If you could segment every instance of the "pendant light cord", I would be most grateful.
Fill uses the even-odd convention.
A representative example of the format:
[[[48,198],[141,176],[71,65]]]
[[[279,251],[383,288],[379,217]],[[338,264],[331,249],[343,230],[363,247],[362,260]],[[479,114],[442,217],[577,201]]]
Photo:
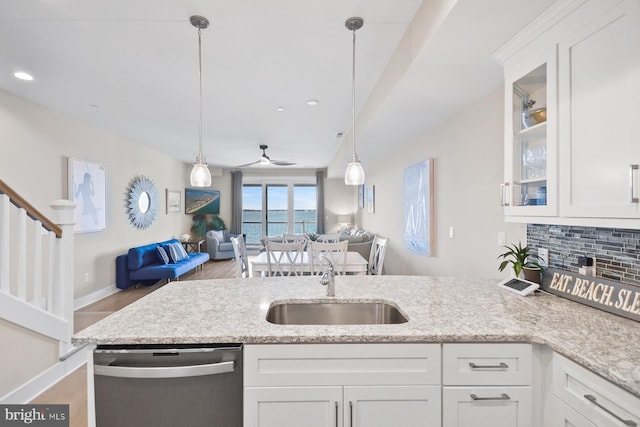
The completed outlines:
[[[199,57],[199,83],[200,105],[200,110],[199,115],[200,113],[199,134],[199,149],[198,158],[199,162],[203,157],[202,150],[202,138],[203,116],[203,103],[202,80],[202,66],[201,43],[201,28],[198,28],[198,35]]]
[[[356,113],[355,106],[355,75],[356,53],[356,29],[354,25],[353,32],[353,41],[352,64],[352,134],[353,156],[353,160],[357,160],[356,150],[355,145],[356,138],[355,117]]]

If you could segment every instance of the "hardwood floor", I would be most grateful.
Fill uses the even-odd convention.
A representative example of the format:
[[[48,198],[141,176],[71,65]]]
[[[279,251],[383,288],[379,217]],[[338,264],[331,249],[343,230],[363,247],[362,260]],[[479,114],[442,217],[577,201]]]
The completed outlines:
[[[87,397],[86,364],[81,367],[30,402],[34,404],[70,404],[70,427],[87,427]],[[83,329],[131,303],[165,285],[165,283],[159,283],[152,286],[127,289],[119,292],[94,303],[75,312],[74,321],[74,328],[76,332]],[[190,272],[180,277],[180,281],[189,280],[231,278],[240,277],[235,260],[226,260],[222,261],[209,261],[203,267],[202,272]]]

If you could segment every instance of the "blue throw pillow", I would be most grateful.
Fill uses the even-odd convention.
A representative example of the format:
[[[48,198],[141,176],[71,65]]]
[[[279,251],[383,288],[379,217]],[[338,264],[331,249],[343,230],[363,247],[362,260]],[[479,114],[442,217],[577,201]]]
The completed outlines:
[[[170,260],[165,248],[159,245],[156,249],[157,254],[160,261],[165,264],[169,264]]]
[[[169,250],[169,254],[173,262],[175,263],[188,258],[188,256],[186,252],[180,243],[169,243],[167,246]]]
[[[180,252],[181,258],[182,259],[188,259],[189,257],[189,256],[185,249],[183,245],[179,243],[175,243],[179,252]]]

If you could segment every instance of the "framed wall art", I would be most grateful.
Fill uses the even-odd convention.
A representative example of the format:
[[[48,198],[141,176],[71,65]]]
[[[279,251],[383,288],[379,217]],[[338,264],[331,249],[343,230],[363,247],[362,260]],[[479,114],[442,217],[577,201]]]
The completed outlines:
[[[366,188],[367,208],[368,213],[372,213],[371,214],[375,213],[375,187],[376,186],[372,185]]]
[[[214,190],[185,188],[185,214],[220,214],[220,191]]]
[[[364,208],[365,204],[365,195],[364,184],[358,186],[358,207],[362,209]]]
[[[76,203],[74,214],[75,223],[74,231],[78,233],[89,232],[96,232],[106,230],[106,169],[104,165],[99,164],[88,161],[75,158],[68,158],[68,199]]]
[[[433,229],[434,225],[433,218],[433,159],[430,159],[404,169],[404,241],[406,247],[419,253],[431,256],[434,252],[433,237]]]
[[[167,214],[170,213],[181,213],[181,191],[173,190],[166,189],[166,210]]]

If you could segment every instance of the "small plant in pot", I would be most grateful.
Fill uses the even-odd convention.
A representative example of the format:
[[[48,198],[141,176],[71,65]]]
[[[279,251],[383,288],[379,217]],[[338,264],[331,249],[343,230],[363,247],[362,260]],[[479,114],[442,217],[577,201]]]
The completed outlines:
[[[541,276],[543,269],[539,262],[541,259],[538,255],[531,253],[531,249],[526,246],[522,247],[521,243],[504,246],[509,250],[498,256],[498,259],[503,259],[499,266],[499,271],[503,271],[507,266],[511,265],[514,273],[515,277],[520,277],[524,276],[524,279],[540,284]]]

